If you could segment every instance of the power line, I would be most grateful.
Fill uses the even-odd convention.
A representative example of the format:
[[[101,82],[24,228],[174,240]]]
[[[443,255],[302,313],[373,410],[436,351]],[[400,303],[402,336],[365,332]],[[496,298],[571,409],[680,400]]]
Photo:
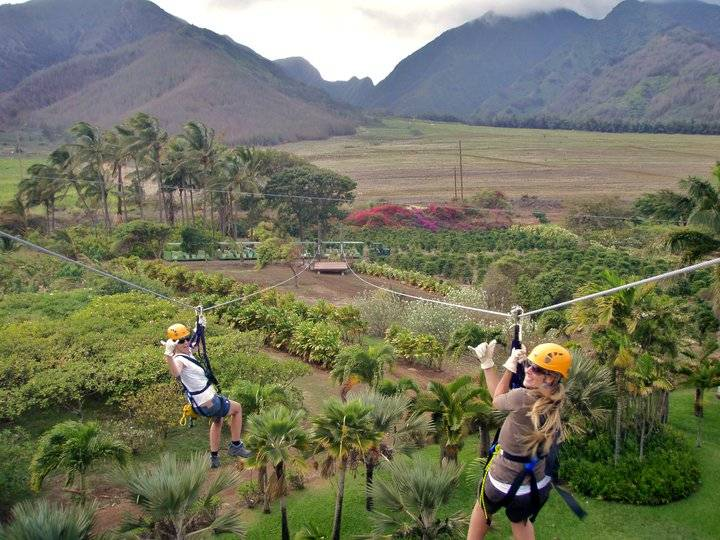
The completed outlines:
[[[157,297],[187,308],[195,310],[195,307],[178,300],[152,290],[140,285],[136,284],[97,268],[91,266],[35,244],[16,236],[12,235],[0,230],[0,235],[17,242],[37,251],[60,259],[72,264],[80,266],[90,271],[124,284],[132,288],[148,293]]]

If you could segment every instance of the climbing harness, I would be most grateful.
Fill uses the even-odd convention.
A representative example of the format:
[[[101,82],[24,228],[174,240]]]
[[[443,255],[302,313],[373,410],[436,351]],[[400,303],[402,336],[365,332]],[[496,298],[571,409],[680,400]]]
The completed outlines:
[[[182,411],[182,415],[179,421],[179,426],[184,426],[189,425],[189,427],[194,427],[194,421],[200,416],[193,410],[191,403],[186,403],[183,407]]]

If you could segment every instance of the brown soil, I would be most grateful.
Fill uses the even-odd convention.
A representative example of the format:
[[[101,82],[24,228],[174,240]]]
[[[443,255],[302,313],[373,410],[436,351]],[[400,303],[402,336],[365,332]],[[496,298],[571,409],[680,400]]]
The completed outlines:
[[[349,273],[345,275],[333,274],[318,274],[309,270],[302,273],[298,279],[298,287],[294,286],[294,279],[277,288],[286,292],[291,292],[304,301],[314,302],[320,299],[324,299],[337,305],[345,305],[351,303],[359,294],[376,289],[363,283]],[[272,285],[292,277],[292,273],[287,265],[271,265],[259,270],[255,268],[254,263],[239,261],[198,261],[182,263],[192,268],[208,272],[216,272],[235,279],[240,282],[255,283],[263,287]],[[369,282],[404,293],[425,297],[433,297],[431,293],[384,278],[362,276]]]

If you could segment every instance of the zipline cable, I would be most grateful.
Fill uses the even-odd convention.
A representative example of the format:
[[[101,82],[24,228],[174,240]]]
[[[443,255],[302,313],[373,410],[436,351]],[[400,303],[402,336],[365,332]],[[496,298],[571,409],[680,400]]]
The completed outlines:
[[[35,244],[16,236],[12,235],[0,230],[0,235],[17,242],[37,251],[60,259],[72,264],[80,266],[90,271],[124,284],[132,288],[148,293],[157,297],[187,308],[194,310],[195,307],[178,300],[126,280],[100,269],[91,266]]]
[[[709,267],[720,263],[720,258],[716,258],[702,262],[689,266],[674,270],[633,282],[602,291],[594,293],[542,308],[520,314],[520,318],[526,318],[543,312],[568,306],[576,303],[593,299],[613,294],[620,291],[661,280]]]
[[[298,277],[310,267],[317,257],[317,252],[316,254],[305,267],[296,274],[285,280],[276,284],[235,299],[230,300],[208,307],[202,307],[202,311],[205,312],[221,307],[234,303],[239,302],[258,295],[278,287]]]
[[[508,319],[512,319],[512,314],[499,312],[475,307],[458,304],[407,294],[374,284],[364,279],[354,271],[352,267],[345,257],[345,261],[350,271],[357,279],[366,284],[377,289],[381,290],[400,296],[420,301],[432,303],[476,312],[503,318]]]

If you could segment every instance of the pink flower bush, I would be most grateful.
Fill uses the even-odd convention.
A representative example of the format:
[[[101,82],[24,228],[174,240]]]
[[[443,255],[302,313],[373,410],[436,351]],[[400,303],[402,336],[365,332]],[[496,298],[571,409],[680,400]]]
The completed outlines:
[[[351,213],[346,219],[347,223],[360,227],[370,228],[391,227],[402,227],[421,228],[435,232],[441,230],[485,230],[509,227],[512,223],[509,215],[505,210],[489,209],[480,210],[432,203],[425,207],[408,207],[392,204],[381,205]]]

